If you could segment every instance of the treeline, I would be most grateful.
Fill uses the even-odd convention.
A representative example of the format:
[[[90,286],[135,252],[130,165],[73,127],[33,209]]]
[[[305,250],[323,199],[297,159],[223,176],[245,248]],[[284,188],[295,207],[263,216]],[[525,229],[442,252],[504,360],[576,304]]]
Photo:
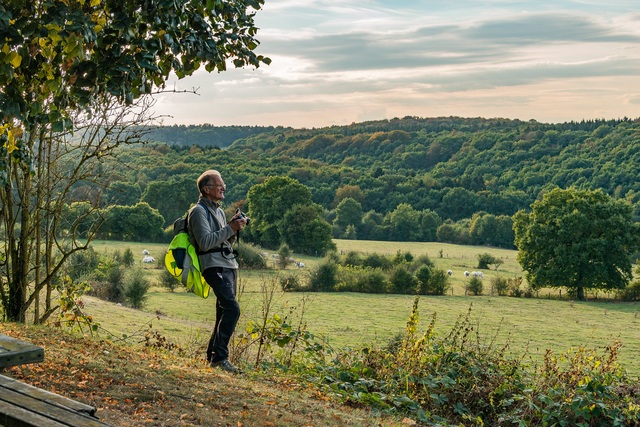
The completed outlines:
[[[144,201],[161,214],[166,228],[198,198],[194,180],[203,171],[214,167],[222,172],[227,186],[225,205],[229,208],[240,207],[251,215],[246,199],[249,189],[272,175],[291,177],[310,189],[312,201],[324,208],[324,217],[331,224],[334,237],[385,240],[439,241],[513,247],[511,216],[520,209],[526,209],[541,195],[553,188],[602,189],[614,198],[624,198],[634,205],[634,221],[640,219],[640,121],[625,119],[548,124],[500,119],[437,118],[429,119],[408,117],[401,119],[387,120],[316,129],[275,128],[236,140],[229,148],[222,150],[216,147],[184,146],[156,143],[126,148],[119,154],[120,166],[105,169],[110,184],[104,195],[104,204],[129,206]]]
[[[146,134],[146,139],[155,142],[163,142],[171,145],[184,146],[189,147],[193,145],[208,147],[214,147],[225,148],[232,144],[236,140],[249,137],[258,134],[269,132],[275,129],[273,126],[215,126],[208,124],[202,125],[177,125],[156,127]]]

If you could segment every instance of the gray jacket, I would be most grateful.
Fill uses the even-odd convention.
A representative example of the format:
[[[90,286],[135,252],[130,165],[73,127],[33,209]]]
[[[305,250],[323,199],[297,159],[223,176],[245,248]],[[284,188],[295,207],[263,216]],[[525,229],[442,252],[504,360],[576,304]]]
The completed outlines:
[[[188,229],[191,240],[199,251],[204,252],[211,250],[215,248],[225,247],[231,250],[231,246],[235,239],[235,233],[231,227],[227,224],[226,217],[219,204],[207,199],[200,197],[197,204],[190,209],[188,215]],[[205,254],[199,255],[200,266],[202,271],[212,267],[221,267],[234,269],[238,269],[238,264],[232,253],[226,255],[221,252],[214,252]]]

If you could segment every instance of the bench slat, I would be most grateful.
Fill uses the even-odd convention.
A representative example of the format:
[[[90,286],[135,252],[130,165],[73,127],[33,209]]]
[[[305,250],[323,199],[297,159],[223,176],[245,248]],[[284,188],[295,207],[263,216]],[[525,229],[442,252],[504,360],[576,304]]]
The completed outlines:
[[[3,387],[15,391],[19,393],[28,395],[45,402],[58,405],[91,416],[95,416],[96,412],[96,408],[92,406],[82,403],[60,395],[50,392],[5,376],[0,375],[0,388]]]
[[[13,338],[6,335],[0,334],[0,368],[30,363],[42,362],[44,359],[44,349],[36,345]]]
[[[4,401],[0,400],[0,426],[11,427],[68,427],[68,424],[62,424],[51,419],[13,405]]]
[[[7,416],[18,422],[24,417],[25,424],[14,424],[17,426],[30,426],[32,425],[36,427],[45,426],[45,424],[28,424],[28,420],[33,416],[39,419],[42,417],[57,422],[51,426],[96,427],[107,427],[108,425],[97,419],[63,406],[58,403],[51,403],[47,401],[40,400],[33,396],[15,391],[9,388],[2,387],[0,390],[0,401],[3,407],[0,411],[0,417]]]

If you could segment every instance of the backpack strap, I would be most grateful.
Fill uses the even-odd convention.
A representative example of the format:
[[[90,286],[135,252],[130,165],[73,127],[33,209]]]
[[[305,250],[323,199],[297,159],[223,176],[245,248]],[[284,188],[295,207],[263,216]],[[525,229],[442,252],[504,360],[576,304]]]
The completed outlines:
[[[226,257],[232,254],[234,258],[238,256],[238,251],[229,247],[222,245],[220,247],[211,249],[206,251],[201,251],[196,243],[195,247],[197,256],[213,253],[222,253],[223,257],[227,258]],[[209,210],[203,203],[199,202],[198,204],[206,211],[208,221],[211,221],[212,215]],[[222,228],[220,223],[217,218],[218,217],[213,216],[215,222]],[[188,228],[188,214],[186,220]]]
[[[232,250],[231,248],[223,246],[223,247],[214,248],[207,251],[200,251],[200,250],[196,248],[196,251],[197,255],[201,255],[213,253],[217,253],[219,252],[226,256],[232,254],[235,256],[239,255],[238,254],[237,250]]]

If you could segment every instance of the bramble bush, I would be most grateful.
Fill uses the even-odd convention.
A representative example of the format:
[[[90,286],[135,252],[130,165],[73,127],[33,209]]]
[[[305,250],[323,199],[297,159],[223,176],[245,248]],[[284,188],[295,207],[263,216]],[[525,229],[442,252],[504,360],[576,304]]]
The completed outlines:
[[[500,347],[484,342],[472,324],[470,308],[466,315],[461,316],[448,334],[439,337],[434,331],[435,313],[425,332],[419,333],[418,297],[417,296],[404,334],[384,347],[369,346],[356,350],[337,351],[305,330],[291,328],[287,322],[275,317],[264,337],[282,347],[294,340],[303,339],[297,357],[288,351],[268,363],[269,368],[277,367],[353,406],[369,407],[373,410],[408,417],[425,426],[593,426],[640,426],[640,386],[628,378],[616,361],[620,342],[615,342],[601,353],[583,348],[569,351],[559,358],[548,351],[541,366],[529,366],[524,363],[526,353],[516,358],[505,355],[508,343]]]

